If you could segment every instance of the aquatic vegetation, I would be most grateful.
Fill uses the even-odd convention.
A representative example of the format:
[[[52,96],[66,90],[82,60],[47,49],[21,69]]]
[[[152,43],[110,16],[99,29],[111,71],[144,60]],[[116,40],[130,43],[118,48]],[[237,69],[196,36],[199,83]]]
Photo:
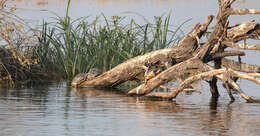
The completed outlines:
[[[72,20],[69,15],[70,3],[71,1],[69,0],[68,3],[65,17],[54,16],[55,20],[54,22],[43,22],[40,29],[32,29],[26,22],[15,15],[16,6],[9,8],[2,6],[0,12],[1,17],[0,24],[0,33],[1,47],[0,51],[1,61],[1,69],[0,81],[5,80],[10,81],[11,86],[21,81],[31,82],[32,81],[42,81],[51,78],[65,79],[69,82],[77,73],[85,73],[91,68],[95,67],[100,68],[104,72],[129,59],[136,56],[141,55],[154,50],[171,47],[172,45],[177,44],[182,36],[181,30],[181,26],[174,28],[168,24],[170,24],[170,14],[167,16],[154,17],[154,23],[148,22],[145,24],[139,24],[133,19],[127,22],[126,17],[118,16],[107,17],[102,14],[98,16],[92,21],[87,17],[83,17],[78,19]],[[5,3],[0,4],[4,5]]]
[[[176,28],[176,30],[170,30],[170,14],[164,18],[163,16],[154,18],[155,24],[148,22],[144,25],[137,24],[134,19],[131,19],[129,23],[125,23],[125,18],[120,16],[112,16],[110,19],[103,15],[97,17],[91,22],[89,22],[87,17],[73,20],[68,16],[69,5],[70,1],[69,1],[67,10],[64,18],[56,16],[56,22],[48,23],[44,22],[39,40],[40,45],[38,50],[41,50],[40,60],[51,61],[51,63],[58,65],[61,72],[66,79],[70,80],[77,74],[86,72],[93,67],[97,67],[105,71],[106,71],[123,62],[133,57],[155,50],[169,47],[179,42],[180,38],[179,32],[181,26]]]
[[[16,10],[16,5],[10,7],[6,6],[6,1],[0,1],[0,44],[0,80],[4,85],[11,86],[24,85],[32,81],[37,81],[35,82],[41,81],[42,75],[41,69],[39,69],[39,59],[34,54],[34,50],[36,47],[38,42],[37,38],[38,32],[37,30],[33,29],[22,19],[15,15],[14,11]]]

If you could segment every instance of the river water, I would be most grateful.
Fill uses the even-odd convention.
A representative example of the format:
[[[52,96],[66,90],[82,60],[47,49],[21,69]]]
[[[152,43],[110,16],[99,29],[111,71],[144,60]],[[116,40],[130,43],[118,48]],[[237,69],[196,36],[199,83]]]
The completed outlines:
[[[33,88],[17,90],[1,90],[0,99],[0,135],[3,136],[48,136],[50,135],[61,136],[65,135],[72,136],[88,135],[93,136],[156,136],[160,135],[169,136],[220,135],[255,136],[260,135],[260,104],[253,104],[247,103],[235,94],[237,100],[233,103],[229,105],[229,100],[226,93],[221,92],[221,96],[217,103],[209,98],[209,91],[206,91],[207,86],[202,86],[204,90],[201,95],[196,93],[191,95],[182,94],[174,101],[158,101],[144,100],[140,98],[128,97],[116,91],[106,90],[81,89],[77,90],[71,90],[71,87],[66,87],[65,83],[51,85]]]
[[[188,30],[192,25],[198,22],[203,22],[207,16],[211,14],[216,15],[218,9],[217,8],[218,4],[217,0],[72,0],[69,12],[70,17],[75,19],[81,17],[88,16],[90,20],[95,18],[103,13],[106,17],[110,17],[116,15],[123,16],[129,18],[133,18],[139,23],[144,23],[143,17],[152,22],[153,22],[155,16],[168,15],[166,14],[171,13],[171,25],[178,26],[187,20],[191,19],[186,25]],[[51,20],[55,16],[53,12],[60,16],[65,16],[65,13],[67,4],[67,0],[14,0],[14,4],[16,5],[17,9],[16,13],[24,19],[34,20],[39,22],[39,24],[42,23],[42,20]],[[243,8],[259,8],[260,2],[259,0],[237,0],[233,5],[234,7]],[[243,21],[254,20],[258,21],[260,20],[259,16],[235,16],[231,18],[231,24],[235,24]]]
[[[73,90],[70,86],[65,83],[53,83],[49,85],[24,89],[0,89],[0,136],[47,136],[51,135],[60,136],[66,135],[71,136],[89,135],[94,136],[156,136],[160,135],[165,136],[176,136],[213,135],[224,136],[228,135],[247,136],[255,136],[260,135],[260,103],[246,103],[238,94],[234,94],[236,101],[230,105],[228,95],[224,89],[220,88],[221,95],[218,101],[211,100],[208,85],[199,82],[196,85],[201,94],[196,93],[190,94],[181,93],[176,100],[170,101],[159,101],[145,100],[141,98],[128,97],[123,94],[113,90],[103,90],[83,89]],[[70,16],[74,18],[85,16],[95,17],[103,12],[106,16],[120,15],[136,19],[142,24],[143,19],[135,14],[129,13],[132,12],[140,13],[148,19],[153,21],[153,16],[157,16],[168,13],[172,10],[172,24],[177,26],[188,19],[193,19],[187,23],[184,30],[188,30],[195,22],[201,22],[210,14],[215,14],[217,11],[217,0],[73,0],[70,12]],[[54,15],[48,11],[52,11],[62,16],[65,14],[66,1],[60,0],[18,0],[14,2],[17,6],[17,13],[25,19],[30,19],[37,22],[44,20],[50,20]],[[242,80],[238,80],[241,87],[247,94],[256,98],[260,98],[260,87],[252,83]],[[250,0],[248,1],[239,1],[233,5],[237,7],[259,8],[260,0]],[[260,64],[259,57],[259,52],[251,51],[247,57],[242,59],[248,63]],[[245,21],[253,19],[260,20],[259,16],[236,17],[231,18],[234,24],[241,21]]]

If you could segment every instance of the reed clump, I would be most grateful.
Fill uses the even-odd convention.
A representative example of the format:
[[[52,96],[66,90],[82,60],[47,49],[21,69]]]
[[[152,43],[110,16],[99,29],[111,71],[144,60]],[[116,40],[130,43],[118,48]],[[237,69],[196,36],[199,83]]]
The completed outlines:
[[[155,50],[169,47],[179,42],[181,35],[177,32],[181,29],[178,27],[174,32],[169,29],[170,14],[166,17],[155,17],[155,24],[149,23],[142,25],[137,24],[133,19],[128,23],[124,23],[124,17],[114,16],[108,18],[103,15],[99,16],[92,22],[88,22],[86,18],[83,18],[72,21],[70,17],[66,16],[65,18],[57,17],[55,23],[44,23],[39,40],[40,45],[39,48],[40,52],[48,52],[39,57],[48,61],[53,59],[52,63],[61,66],[59,71],[63,74],[64,78],[70,80],[77,74],[87,72],[90,68],[95,67],[102,69],[104,71],[108,70],[128,59]]]
[[[13,85],[20,81],[24,81],[28,82],[33,81],[40,81],[49,80],[50,78],[71,80],[76,74],[87,72],[90,68],[95,67],[102,69],[104,72],[123,62],[133,57],[144,54],[151,51],[163,48],[167,48],[178,43],[181,37],[183,36],[180,29],[182,25],[175,27],[175,30],[171,30],[172,26],[169,25],[170,21],[170,13],[167,17],[162,16],[154,18],[154,23],[147,22],[143,25],[137,24],[133,18],[127,24],[125,17],[115,16],[109,18],[103,15],[103,14],[97,17],[93,21],[89,22],[88,18],[84,17],[78,19],[72,20],[68,14],[69,12],[70,0],[69,0],[65,18],[56,16],[54,22],[43,22],[40,29],[35,30],[24,24],[23,20],[18,20],[12,13],[16,9],[12,8],[9,11],[1,12],[2,17],[4,20],[0,22],[0,37],[1,42],[0,57],[1,55],[0,81],[6,79]]]
[[[46,74],[45,69],[42,69],[47,65],[43,65],[42,62],[34,50],[37,50],[39,42],[38,41],[39,30],[34,29],[30,27],[26,21],[20,18],[15,14],[16,6],[9,6],[7,1],[0,1],[0,87],[21,87],[26,86],[33,83],[41,83],[53,77],[49,76],[51,74]]]

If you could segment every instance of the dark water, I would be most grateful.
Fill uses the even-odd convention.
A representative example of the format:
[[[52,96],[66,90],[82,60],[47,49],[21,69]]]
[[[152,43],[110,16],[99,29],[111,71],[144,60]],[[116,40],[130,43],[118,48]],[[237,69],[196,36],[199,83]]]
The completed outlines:
[[[238,99],[233,103],[229,105],[229,99],[225,92],[221,92],[221,96],[217,103],[209,98],[209,93],[206,89],[200,94],[195,93],[191,95],[182,94],[174,101],[159,101],[143,100],[140,98],[127,97],[119,92],[104,90],[106,91],[89,89],[72,90],[64,84],[53,84],[53,85],[29,89],[13,90],[1,90],[0,101],[0,136],[47,136],[52,135],[59,136],[63,135],[74,136],[86,135],[97,136],[159,136],[157,135],[170,136],[219,135],[255,136],[260,135],[260,104],[254,104],[246,103],[237,95],[234,96]],[[205,89],[208,87],[199,85]]]

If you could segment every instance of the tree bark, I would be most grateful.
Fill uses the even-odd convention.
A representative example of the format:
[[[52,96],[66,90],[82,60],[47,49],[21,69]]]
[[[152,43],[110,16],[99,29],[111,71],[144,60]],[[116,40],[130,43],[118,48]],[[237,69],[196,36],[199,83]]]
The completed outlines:
[[[260,24],[252,21],[246,22],[230,27],[228,19],[230,15],[260,14],[260,10],[254,9],[243,9],[231,8],[232,3],[236,0],[219,0],[219,9],[213,31],[205,43],[201,44],[199,40],[206,31],[214,16],[213,15],[209,15],[203,24],[197,23],[178,45],[174,46],[171,48],[154,51],[146,54],[142,56],[138,56],[123,63],[95,78],[84,82],[79,86],[84,87],[94,87],[99,88],[114,87],[122,83],[131,79],[144,72],[147,67],[156,66],[162,67],[169,63],[171,66],[146,82],[129,91],[128,94],[133,95],[144,95],[148,97],[159,97],[165,99],[173,99],[186,88],[190,86],[192,82],[203,79],[207,77],[212,77],[212,81],[209,81],[210,89],[213,97],[216,98],[219,96],[218,89],[216,84],[218,79],[224,82],[230,98],[233,102],[234,98],[230,89],[235,89],[247,102],[255,102],[252,98],[246,95],[240,88],[235,81],[232,80],[232,77],[241,78],[260,84],[260,80],[256,79],[260,77],[260,66],[235,61],[224,58],[230,56],[244,56],[245,52],[234,50],[224,51],[227,47],[252,50],[259,50],[259,45],[246,45],[248,44],[241,45],[236,43],[242,40],[251,39],[260,40]],[[179,87],[178,87],[171,92],[151,92],[155,89],[168,82],[194,70],[198,71],[199,73],[184,80]],[[206,64],[209,62],[214,62],[214,68],[213,68]],[[244,72],[246,73],[240,73],[237,71]],[[226,66],[226,69],[221,68]]]
[[[141,73],[144,73],[145,69],[142,67],[148,67],[156,65],[164,66],[167,63],[174,65],[193,57],[192,55],[197,48],[197,37],[200,38],[206,31],[208,26],[213,19],[214,16],[211,15],[210,14],[202,25],[197,25],[196,28],[184,37],[180,44],[171,48],[158,50],[157,51],[153,51],[142,56],[138,56],[127,61],[106,72],[92,80],[89,80],[82,83],[79,87],[94,87],[99,88],[114,87],[124,82],[134,78],[135,77]]]

